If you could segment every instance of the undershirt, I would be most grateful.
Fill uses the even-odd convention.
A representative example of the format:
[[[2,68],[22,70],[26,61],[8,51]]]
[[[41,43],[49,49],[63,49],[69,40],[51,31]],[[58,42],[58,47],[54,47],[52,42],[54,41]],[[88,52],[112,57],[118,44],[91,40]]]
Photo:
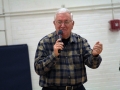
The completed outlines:
[[[66,39],[62,39],[62,41],[64,44],[65,47],[67,45],[69,40],[70,40],[70,37]]]

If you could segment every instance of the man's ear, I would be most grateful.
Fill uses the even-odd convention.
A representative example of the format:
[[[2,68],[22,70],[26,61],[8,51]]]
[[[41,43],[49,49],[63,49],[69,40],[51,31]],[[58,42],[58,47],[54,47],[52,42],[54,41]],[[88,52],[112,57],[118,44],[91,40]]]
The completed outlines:
[[[72,21],[73,27],[74,25],[74,21]]]
[[[74,26],[74,21],[72,21],[72,30]]]
[[[55,21],[53,21],[54,26],[55,25]]]

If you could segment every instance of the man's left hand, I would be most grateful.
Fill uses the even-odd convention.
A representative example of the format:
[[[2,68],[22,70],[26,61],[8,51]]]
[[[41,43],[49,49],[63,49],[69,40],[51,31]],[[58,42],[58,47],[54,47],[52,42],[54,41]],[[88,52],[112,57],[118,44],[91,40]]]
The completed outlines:
[[[94,56],[98,55],[102,52],[103,48],[103,46],[99,41],[97,42],[96,43],[93,48],[92,55]]]

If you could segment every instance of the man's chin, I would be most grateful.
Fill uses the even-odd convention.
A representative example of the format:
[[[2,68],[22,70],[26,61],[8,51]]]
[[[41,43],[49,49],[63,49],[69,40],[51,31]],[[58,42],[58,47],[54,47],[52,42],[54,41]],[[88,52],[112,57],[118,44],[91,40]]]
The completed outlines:
[[[68,37],[68,33],[67,35],[63,35],[62,38],[66,39],[70,37],[69,35]]]

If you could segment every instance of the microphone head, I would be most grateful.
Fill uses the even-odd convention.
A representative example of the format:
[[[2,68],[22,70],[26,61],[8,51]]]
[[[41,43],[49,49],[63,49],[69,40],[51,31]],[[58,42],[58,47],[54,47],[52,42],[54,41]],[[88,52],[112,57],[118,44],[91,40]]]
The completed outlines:
[[[58,35],[62,35],[63,33],[62,29],[61,31],[60,29],[58,32]]]

